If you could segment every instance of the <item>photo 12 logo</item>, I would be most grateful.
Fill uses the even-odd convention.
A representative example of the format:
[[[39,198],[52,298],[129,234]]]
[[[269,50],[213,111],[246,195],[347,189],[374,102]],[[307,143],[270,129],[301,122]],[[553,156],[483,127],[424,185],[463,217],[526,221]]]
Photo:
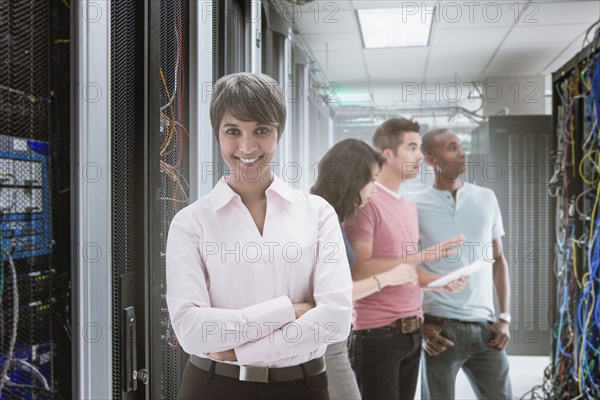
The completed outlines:
[[[248,2],[248,9],[245,13],[247,22],[260,22],[263,16],[263,12],[268,15],[275,11],[279,15],[289,24],[294,24],[299,22],[304,18],[308,18],[315,23],[339,23],[337,16],[341,8],[343,2],[337,1],[318,1],[310,2],[304,6],[299,5],[300,2],[295,1],[275,0],[277,1]],[[201,19],[202,23],[210,23],[214,15],[218,12],[233,13],[237,14],[240,10],[235,10],[233,7],[222,10],[218,10],[213,7],[213,2],[203,2],[201,11],[202,17]]]
[[[406,23],[410,21],[419,20],[423,23],[430,19],[437,23],[442,22],[450,23],[454,24],[464,22],[472,23],[481,22],[492,24],[498,23],[501,21],[518,23],[519,22],[531,24],[540,22],[536,17],[539,11],[540,7],[537,3],[524,1],[520,2],[470,1],[457,2],[453,1],[423,2],[416,2],[406,1],[402,3],[402,22]]]

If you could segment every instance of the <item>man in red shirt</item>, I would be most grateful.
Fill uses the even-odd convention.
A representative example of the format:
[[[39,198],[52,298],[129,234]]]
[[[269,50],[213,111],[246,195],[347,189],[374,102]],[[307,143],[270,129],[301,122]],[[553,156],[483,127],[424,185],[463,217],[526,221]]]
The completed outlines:
[[[419,164],[423,158],[418,123],[403,118],[387,120],[374,132],[373,143],[387,159],[376,182],[376,191],[367,204],[358,211],[354,220],[344,225],[356,257],[352,273],[355,280],[367,278],[388,270],[403,262],[414,266],[424,261],[423,257],[436,259],[452,252],[451,247],[462,244],[464,238],[460,235],[423,252],[417,252],[419,237],[418,214],[414,203],[399,193],[402,183],[418,174]],[[355,371],[363,399],[413,399],[415,394],[420,361],[422,336],[421,327],[423,318],[421,285],[425,285],[439,276],[422,272],[411,266],[405,266],[413,269],[414,281],[410,284],[386,287],[375,293],[354,303],[353,312],[354,339],[353,350]],[[465,283],[461,279],[445,289],[451,291],[460,290]]]

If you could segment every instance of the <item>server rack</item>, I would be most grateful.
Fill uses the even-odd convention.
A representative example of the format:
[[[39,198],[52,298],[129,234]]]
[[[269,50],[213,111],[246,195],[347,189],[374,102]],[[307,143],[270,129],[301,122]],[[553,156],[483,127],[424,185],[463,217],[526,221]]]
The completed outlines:
[[[72,325],[70,315],[71,252],[70,233],[70,173],[71,159],[69,115],[70,49],[69,10],[64,4],[21,0],[0,3],[0,55],[3,61],[0,70],[0,331],[0,399],[69,398],[71,394],[71,347]]]
[[[101,95],[93,102],[74,90],[73,115],[75,159],[83,172],[93,166],[98,173],[92,180],[85,174],[74,173],[74,236],[81,247],[97,249],[98,257],[90,259],[84,251],[74,253],[74,302],[75,324],[97,332],[92,341],[88,336],[78,336],[74,350],[78,371],[74,378],[74,398],[175,398],[184,358],[170,330],[164,298],[164,249],[170,217],[187,203],[189,196],[188,154],[189,150],[189,2],[184,0],[173,2],[124,0],[107,2],[76,2],[72,8],[76,35],[73,70],[81,85],[97,87]]]
[[[485,124],[473,131],[467,178],[482,186],[492,189],[498,199],[506,233],[503,242],[504,253],[509,266],[511,315],[513,320],[511,324],[511,338],[507,350],[508,354],[519,355],[548,355],[551,333],[551,315],[553,250],[550,239],[552,222],[549,198],[546,187],[550,177],[551,165],[548,156],[550,150],[551,116],[491,116]]]
[[[598,124],[600,117],[600,29],[596,28],[593,41],[552,75],[553,89],[553,149],[554,173],[549,183],[549,189],[556,201],[555,248],[556,262],[555,269],[557,293],[554,312],[556,320],[552,350],[553,358],[546,375],[550,378],[545,382],[544,390],[562,398],[582,397],[587,398],[597,398],[600,394],[600,368],[597,362],[600,349],[600,306],[594,295],[598,292],[600,279],[598,271],[600,249],[596,232],[598,227],[599,172],[598,165]]]
[[[155,289],[150,295],[155,299],[160,298],[160,327],[155,324],[149,329],[160,329],[160,351],[155,347],[156,341],[150,349],[157,367],[160,365],[160,386],[157,381],[150,393],[150,398],[175,399],[178,394],[187,357],[179,345],[171,326],[166,301],[166,272],[165,255],[168,230],[172,219],[175,214],[190,203],[190,132],[189,128],[190,102],[190,53],[190,2],[186,1],[169,2],[161,0],[160,5],[160,94],[160,124],[159,128],[160,132],[160,163],[160,196],[155,206],[160,217],[160,225],[156,224],[152,232],[159,233],[154,237],[160,240],[156,257],[160,260],[155,266],[160,283],[155,283],[153,288],[160,288],[160,292]]]

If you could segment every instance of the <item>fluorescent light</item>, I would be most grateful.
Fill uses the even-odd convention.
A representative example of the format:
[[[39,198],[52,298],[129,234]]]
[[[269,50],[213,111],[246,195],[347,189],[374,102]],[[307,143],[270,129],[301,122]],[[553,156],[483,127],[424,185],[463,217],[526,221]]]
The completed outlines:
[[[435,7],[412,4],[399,8],[375,9],[358,9],[357,13],[363,41],[364,48],[404,47],[409,46],[428,46]]]

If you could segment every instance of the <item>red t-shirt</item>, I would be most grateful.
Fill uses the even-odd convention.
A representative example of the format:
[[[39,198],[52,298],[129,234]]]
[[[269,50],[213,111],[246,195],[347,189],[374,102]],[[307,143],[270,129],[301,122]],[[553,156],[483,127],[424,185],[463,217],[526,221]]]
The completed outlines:
[[[354,219],[343,224],[350,242],[364,242],[371,243],[373,247],[372,258],[381,259],[393,259],[400,258],[406,253],[413,253],[418,249],[419,231],[417,210],[415,204],[404,196],[399,199],[377,186],[376,191],[363,208],[359,209]],[[423,317],[422,304],[422,293],[419,287],[406,284],[398,286],[387,286],[380,291],[354,302],[353,309],[353,320],[354,330],[369,329],[385,326],[399,318],[414,316]]]

